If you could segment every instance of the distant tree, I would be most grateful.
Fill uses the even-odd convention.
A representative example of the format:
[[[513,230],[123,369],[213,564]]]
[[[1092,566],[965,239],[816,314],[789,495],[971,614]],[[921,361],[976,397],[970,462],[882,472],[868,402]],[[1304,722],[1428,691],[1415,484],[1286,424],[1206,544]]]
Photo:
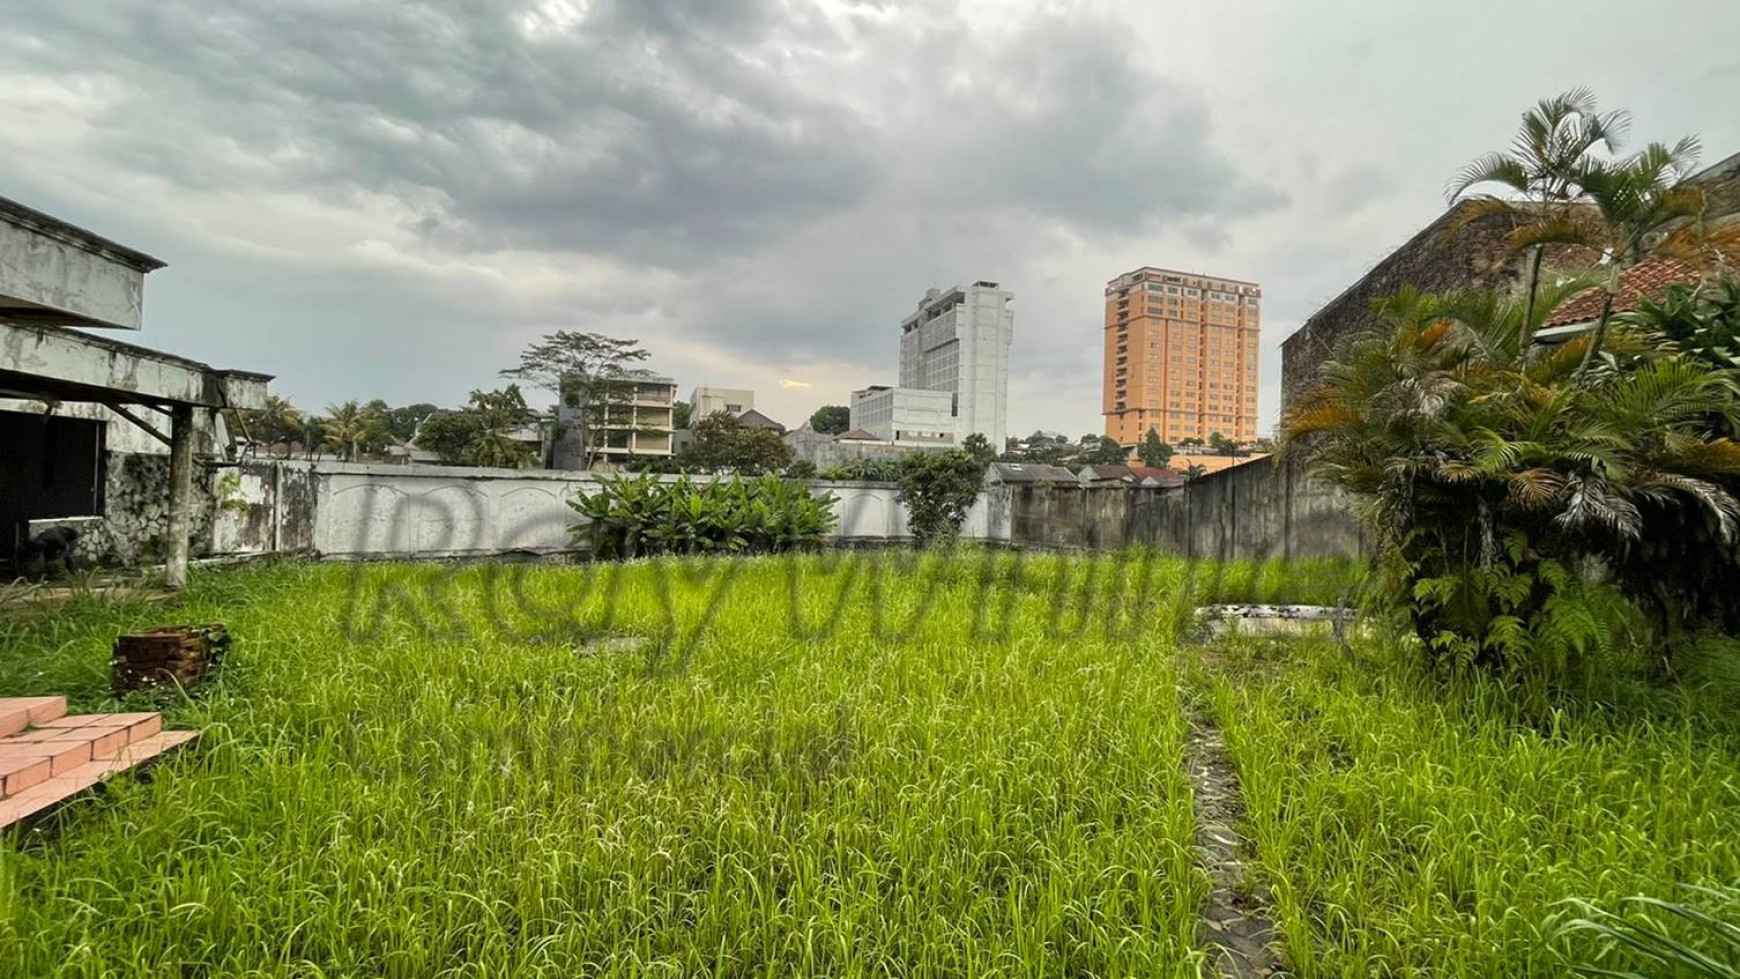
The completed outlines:
[[[439,410],[424,420],[414,437],[414,444],[419,448],[435,453],[441,463],[447,465],[468,465],[468,449],[478,430],[477,420],[462,410]]]
[[[798,459],[789,465],[784,474],[787,478],[807,480],[812,480],[818,478],[818,470],[814,463],[806,459]]]
[[[962,442],[962,449],[966,451],[984,466],[989,466],[996,458],[996,453],[985,435],[976,432],[968,435]]]
[[[638,381],[651,376],[649,371],[632,366],[647,359],[651,353],[641,348],[638,340],[614,338],[598,334],[562,330],[552,333],[522,350],[519,367],[501,370],[500,374],[551,392],[571,411],[566,425],[580,443],[582,468],[590,469],[601,447],[595,443],[592,416],[611,401],[624,399]]]
[[[375,418],[366,408],[353,400],[334,405],[329,405],[326,418],[321,421],[326,441],[338,448],[342,457],[347,461],[355,461],[359,453],[376,432],[378,423]]]
[[[287,458],[290,444],[301,440],[308,425],[301,412],[285,399],[268,394],[261,408],[238,413],[238,426],[248,438],[269,445],[284,445]]]
[[[793,449],[773,430],[743,427],[736,416],[720,410],[693,424],[694,441],[679,459],[686,467],[714,471],[726,470],[747,475],[757,475],[782,471],[793,463]]]
[[[1220,431],[1215,431],[1210,434],[1208,445],[1216,454],[1228,456],[1236,456],[1241,454],[1239,443],[1225,436]]]
[[[522,429],[535,417],[535,413],[529,409],[518,386],[510,385],[498,391],[473,390],[466,412],[475,418],[477,428],[468,452],[471,465],[522,469],[537,463],[537,449],[518,437]]]
[[[1079,457],[1080,462],[1087,465],[1117,465],[1128,464],[1128,452],[1115,440],[1106,436],[1098,436],[1098,442],[1093,448]]]
[[[465,408],[454,411],[438,411],[424,420],[415,437],[417,446],[436,453],[442,464],[510,468],[524,468],[537,464],[536,448],[513,436],[536,416],[527,406],[517,384],[497,391],[473,390]]]
[[[672,424],[673,429],[688,429],[691,423],[692,403],[685,401],[677,400],[673,401]]]
[[[1155,468],[1165,468],[1174,454],[1172,447],[1161,440],[1156,429],[1151,427],[1138,448],[1138,455],[1144,466]]]
[[[982,486],[987,462],[980,453],[964,448],[943,451],[918,451],[903,456],[899,465],[899,489],[897,497],[907,510],[909,529],[918,543],[926,545],[955,538]]]
[[[411,441],[416,432],[418,425],[427,417],[439,410],[437,405],[426,403],[416,403],[394,408],[388,408],[381,413],[381,420],[388,434],[397,441],[406,442]]]
[[[1050,465],[1064,465],[1073,459],[1078,451],[1078,446],[1064,437],[1050,434],[1043,431],[1035,431],[1026,441],[1023,450],[1011,458],[1015,460]]]
[[[316,416],[304,416],[301,430],[296,439],[303,446],[306,457],[310,460],[314,459],[318,453],[327,443],[325,420]]]
[[[810,417],[809,424],[814,431],[825,434],[842,434],[848,431],[850,423],[850,408],[844,405],[824,405],[816,410]]]

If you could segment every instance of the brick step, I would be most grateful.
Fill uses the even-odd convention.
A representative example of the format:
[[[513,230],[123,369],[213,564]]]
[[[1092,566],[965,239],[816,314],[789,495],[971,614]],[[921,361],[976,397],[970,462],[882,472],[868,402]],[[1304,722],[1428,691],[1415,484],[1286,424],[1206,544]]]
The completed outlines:
[[[132,768],[195,739],[198,731],[167,731],[155,730],[150,734],[125,744],[108,756],[75,765],[0,800],[0,829],[48,809],[66,799],[94,786],[110,775]]]
[[[64,697],[54,696],[48,697],[0,698],[0,738],[5,738],[23,731],[29,726],[45,724],[66,715],[66,701]]]
[[[79,765],[112,758],[130,744],[145,740],[161,731],[161,716],[153,712],[118,714],[62,715],[0,739],[0,800],[4,800],[39,783],[66,773]]]

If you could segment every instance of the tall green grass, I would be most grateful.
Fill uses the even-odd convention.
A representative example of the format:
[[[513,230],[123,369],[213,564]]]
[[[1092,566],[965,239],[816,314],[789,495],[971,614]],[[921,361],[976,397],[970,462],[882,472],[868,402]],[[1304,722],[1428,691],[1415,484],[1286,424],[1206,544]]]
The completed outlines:
[[[1307,642],[1195,649],[1175,640],[1208,601],[1336,602],[1355,572],[1343,564],[1191,565],[1146,554],[1024,556],[971,550],[955,554],[822,554],[741,560],[664,560],[584,567],[292,565],[200,574],[178,608],[85,601],[54,612],[0,617],[0,695],[68,692],[84,710],[106,707],[108,642],[118,630],[175,621],[225,621],[236,639],[222,682],[202,698],[169,707],[170,724],[205,728],[200,747],[0,845],[0,976],[1198,975],[1204,964],[1197,915],[1208,881],[1195,861],[1190,787],[1182,766],[1188,701],[1224,727],[1247,797],[1254,888],[1273,891],[1284,956],[1300,976],[1562,976],[1581,952],[1617,969],[1650,964],[1567,924],[1585,905],[1623,910],[1630,895],[1695,901],[1695,887],[1740,881],[1740,733],[1692,696],[1658,698],[1648,712],[1573,701],[1555,711],[1496,683],[1438,684],[1384,655]]]
[[[1740,734],[1732,723],[1697,708],[1694,698],[1663,698],[1648,706],[1574,702],[1540,715],[1533,694],[1489,680],[1447,682],[1416,674],[1402,659],[1379,650],[1354,659],[1326,645],[1251,656],[1261,673],[1238,670],[1210,681],[1211,701],[1241,773],[1262,880],[1272,888],[1289,958],[1300,976],[1563,976],[1571,960],[1588,957],[1594,937],[1558,927],[1572,911],[1563,902],[1578,898],[1617,908],[1632,894],[1678,900],[1689,885],[1740,881]],[[1620,948],[1603,963],[1664,977],[1676,974]]]
[[[183,609],[91,605],[5,627],[0,693],[64,690],[99,705],[108,641],[117,629],[169,620],[224,620],[236,638],[221,686],[206,698],[171,709],[170,723],[206,728],[200,749],[73,808],[0,852],[0,963],[19,976],[1197,975],[1196,914],[1207,880],[1194,864],[1191,795],[1181,763],[1185,724],[1168,626],[1201,590],[1295,588],[1273,567],[1194,577],[1177,561],[966,556],[824,555],[733,561],[665,561],[576,568],[294,566],[199,575]]]

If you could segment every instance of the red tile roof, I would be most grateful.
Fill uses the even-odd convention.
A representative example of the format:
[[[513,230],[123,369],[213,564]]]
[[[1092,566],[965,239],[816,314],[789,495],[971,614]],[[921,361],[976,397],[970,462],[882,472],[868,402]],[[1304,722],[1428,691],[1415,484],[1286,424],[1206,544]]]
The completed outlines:
[[[1641,262],[1626,272],[1622,278],[1620,290],[1615,299],[1612,311],[1617,313],[1636,309],[1640,295],[1655,301],[1661,299],[1669,285],[1697,279],[1697,273],[1689,266],[1672,258],[1651,258]],[[1592,288],[1574,296],[1562,303],[1544,323],[1543,328],[1593,322],[1599,318],[1604,292],[1599,288]]]

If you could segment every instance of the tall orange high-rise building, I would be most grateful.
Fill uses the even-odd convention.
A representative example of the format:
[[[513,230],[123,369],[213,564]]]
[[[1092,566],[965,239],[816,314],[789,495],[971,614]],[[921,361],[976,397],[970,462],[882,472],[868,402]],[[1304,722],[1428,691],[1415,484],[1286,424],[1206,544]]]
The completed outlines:
[[[1126,446],[1137,446],[1151,428],[1172,446],[1193,438],[1207,442],[1213,432],[1244,443],[1256,439],[1261,290],[1256,283],[1164,269],[1145,267],[1110,280],[1105,291],[1104,410],[1107,436]]]

